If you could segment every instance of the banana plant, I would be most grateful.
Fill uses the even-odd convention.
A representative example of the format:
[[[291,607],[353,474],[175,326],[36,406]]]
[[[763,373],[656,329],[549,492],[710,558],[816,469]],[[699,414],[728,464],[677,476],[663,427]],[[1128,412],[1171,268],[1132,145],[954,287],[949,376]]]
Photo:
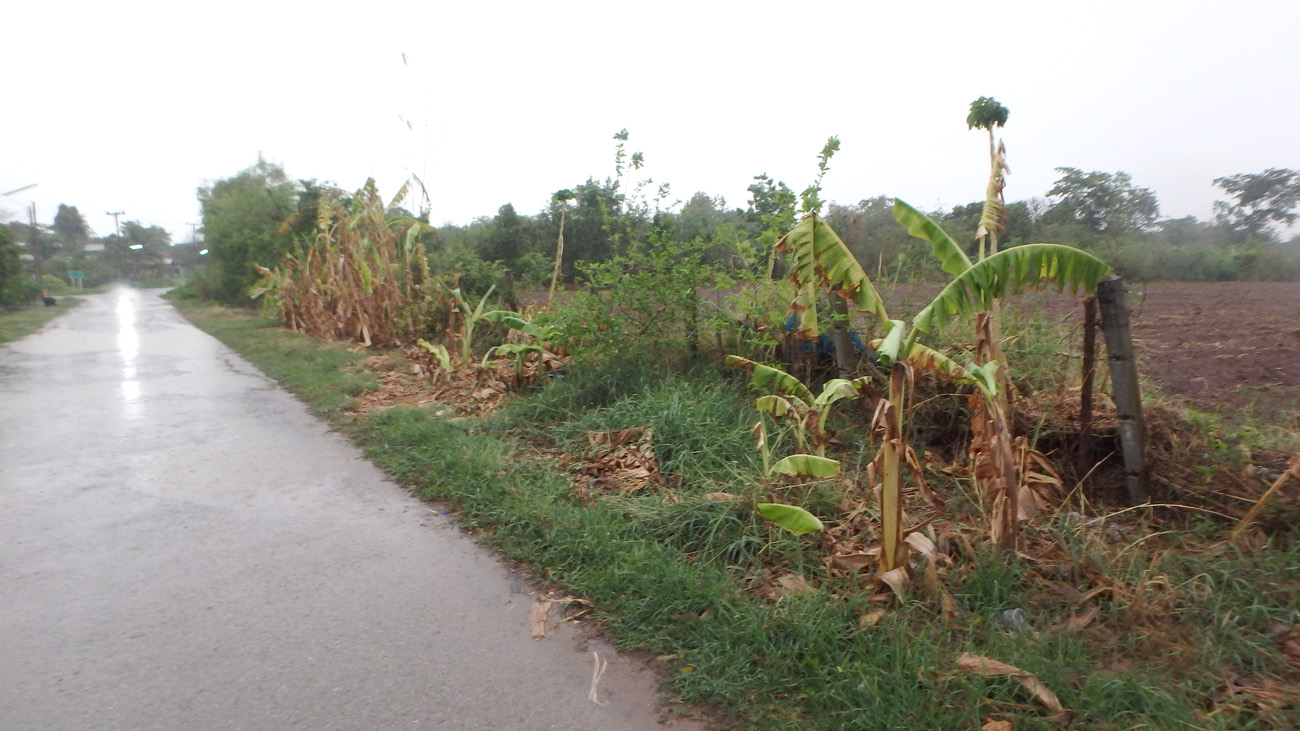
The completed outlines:
[[[514,359],[516,384],[522,380],[524,366],[529,356],[536,355],[543,364],[551,364],[547,367],[558,367],[561,361],[559,356],[547,348],[547,343],[555,337],[558,331],[557,327],[536,324],[520,313],[506,310],[495,310],[484,313],[480,318],[502,325],[532,338],[533,342],[527,343],[506,343],[492,347],[485,353],[482,364],[486,365],[491,358],[498,357],[509,357]]]
[[[1031,244],[993,253],[973,264],[946,234],[929,239],[944,269],[954,276],[950,283],[908,323],[888,316],[881,298],[862,267],[833,229],[815,213],[808,213],[776,246],[788,257],[797,294],[791,304],[798,320],[797,331],[802,337],[816,337],[819,332],[815,302],[819,285],[876,317],[885,328],[885,336],[877,345],[880,366],[891,369],[889,395],[883,407],[886,415],[881,458],[882,573],[895,569],[902,537],[900,487],[902,461],[906,451],[904,409],[910,362],[933,350],[917,348],[920,334],[933,334],[945,320],[954,317],[969,321],[1006,295],[1054,283],[1059,288],[1093,288],[1110,267],[1084,251],[1056,244]],[[1015,483],[1002,482],[1003,495],[989,495],[991,504],[1010,505],[1010,527],[994,531],[1003,545],[1015,546]],[[970,366],[961,373],[992,373],[996,379],[997,369]],[[995,403],[993,422],[1005,428],[1005,414],[999,420]],[[927,219],[914,222],[920,229],[929,230]],[[940,365],[952,374],[958,373],[955,365]],[[996,398],[998,391],[995,382],[989,392]],[[939,363],[932,355],[926,355],[927,363]]]
[[[467,364],[471,362],[473,357],[473,337],[477,324],[485,318],[485,306],[495,289],[495,285],[491,286],[473,309],[459,287],[453,289],[443,282],[443,287],[452,298],[455,304],[455,313],[461,315],[455,335],[459,341],[459,350],[460,362]],[[452,316],[451,320],[454,325],[456,318]]]
[[[794,376],[780,369],[739,356],[731,355],[726,358],[726,364],[752,369],[751,386],[757,390],[772,391],[759,397],[755,401],[756,410],[792,425],[800,452],[771,463],[768,433],[762,419],[752,427],[763,459],[764,473],[823,479],[839,476],[840,463],[824,455],[829,438],[825,425],[831,409],[838,401],[859,398],[871,380],[867,377],[852,380],[834,379],[823,386],[821,393],[816,395]],[[797,536],[823,528],[819,519],[802,507],[777,503],[758,503],[757,508],[763,516]]]
[[[842,399],[859,397],[870,382],[870,378],[846,379],[833,379],[824,385],[820,394],[816,395],[794,376],[778,368],[753,361],[744,357],[732,355],[725,359],[726,364],[752,369],[751,387],[758,390],[772,391],[756,399],[755,406],[759,412],[768,414],[778,421],[789,421],[793,426],[799,451],[823,458],[830,439],[825,425],[831,408]]]

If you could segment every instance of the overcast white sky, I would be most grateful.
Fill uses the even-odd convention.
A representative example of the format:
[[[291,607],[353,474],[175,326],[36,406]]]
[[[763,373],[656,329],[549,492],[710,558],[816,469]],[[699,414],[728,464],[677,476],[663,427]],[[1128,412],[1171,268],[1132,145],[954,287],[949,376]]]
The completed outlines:
[[[39,220],[51,221],[59,203],[78,206],[98,235],[113,232],[112,210],[188,242],[192,223],[200,220],[194,189],[247,168],[261,154],[296,178],[314,178],[354,190],[372,175],[389,196],[411,172],[422,176],[431,194],[433,222],[466,222],[511,201],[521,213],[536,213],[555,190],[612,174],[613,133],[626,126],[656,181],[670,181],[677,199],[701,190],[743,207],[753,175],[765,172],[801,189],[815,174],[815,156],[829,135],[839,135],[843,146],[826,181],[827,198],[844,204],[879,195],[897,196],[926,209],[981,200],[987,173],[986,138],[963,124],[972,99],[993,95],[1008,108],[1009,201],[1043,195],[1058,176],[1055,166],[1130,173],[1135,183],[1155,190],[1166,217],[1211,218],[1215,177],[1276,167],[1300,168],[1300,1],[1024,2],[611,2],[281,2],[167,3],[22,1],[5,5],[0,53],[6,103],[0,128],[0,193],[35,182],[37,187],[0,199],[11,218],[35,201]]]

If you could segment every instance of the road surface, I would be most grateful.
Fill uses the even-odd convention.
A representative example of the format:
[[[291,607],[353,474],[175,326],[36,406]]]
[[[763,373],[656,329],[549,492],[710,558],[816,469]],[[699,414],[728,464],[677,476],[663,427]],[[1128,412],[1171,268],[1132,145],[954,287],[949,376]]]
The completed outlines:
[[[229,350],[185,321],[153,291],[123,289],[94,297],[34,335],[0,348],[0,729],[168,729],[589,729],[661,729],[651,673],[594,640],[579,651],[572,631],[534,642],[529,631],[530,588],[443,517],[411,498],[299,403]],[[591,701],[594,653],[610,664]]]

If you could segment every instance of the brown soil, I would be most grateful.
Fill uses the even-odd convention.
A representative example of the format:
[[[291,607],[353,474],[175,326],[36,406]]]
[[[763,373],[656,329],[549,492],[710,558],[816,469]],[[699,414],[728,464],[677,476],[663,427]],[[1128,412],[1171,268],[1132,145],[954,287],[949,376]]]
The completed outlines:
[[[1141,348],[1142,368],[1167,393],[1200,410],[1220,412],[1229,417],[1249,416],[1292,431],[1300,426],[1300,283],[1180,283],[1168,282],[1134,286],[1133,320],[1134,336]]]

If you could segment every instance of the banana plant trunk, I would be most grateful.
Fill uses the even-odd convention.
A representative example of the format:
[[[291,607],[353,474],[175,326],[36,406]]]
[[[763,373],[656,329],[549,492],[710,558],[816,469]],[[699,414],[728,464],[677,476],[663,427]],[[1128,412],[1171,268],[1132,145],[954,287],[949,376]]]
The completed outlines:
[[[556,254],[552,280],[548,294],[547,303],[548,310],[550,308],[561,273],[561,269],[563,256],[565,215],[567,210],[567,205],[562,203]]]
[[[882,557],[881,574],[897,568],[899,547],[902,541],[901,468],[906,450],[903,428],[903,410],[905,406],[905,389],[907,378],[907,365],[896,361],[891,367],[888,402],[889,406],[885,418],[885,433],[882,448],[882,483],[880,499]]]
[[[995,301],[993,310],[976,315],[976,358],[981,362],[998,362],[996,390],[992,397],[977,395],[982,400],[976,407],[972,419],[982,419],[985,426],[984,433],[973,435],[972,448],[976,481],[983,472],[984,489],[990,504],[990,532],[994,542],[1013,550],[1016,545],[1018,525],[1018,497],[1019,481],[1017,465],[1012,447],[1012,434],[1006,418],[1008,403],[1004,364],[998,323],[999,313]],[[979,455],[988,460],[991,470],[980,470]]]
[[[1013,551],[1017,548],[1019,513],[1018,497],[1019,487],[1018,466],[1004,412],[995,399],[988,403],[993,426],[992,455],[997,476],[993,482],[1000,487],[999,494],[993,495],[992,538],[1003,548]]]
[[[835,321],[831,336],[835,360],[839,378],[847,379],[851,378],[854,367],[854,356],[851,339],[849,332],[849,317],[847,300],[832,292],[832,311],[835,316]]]

